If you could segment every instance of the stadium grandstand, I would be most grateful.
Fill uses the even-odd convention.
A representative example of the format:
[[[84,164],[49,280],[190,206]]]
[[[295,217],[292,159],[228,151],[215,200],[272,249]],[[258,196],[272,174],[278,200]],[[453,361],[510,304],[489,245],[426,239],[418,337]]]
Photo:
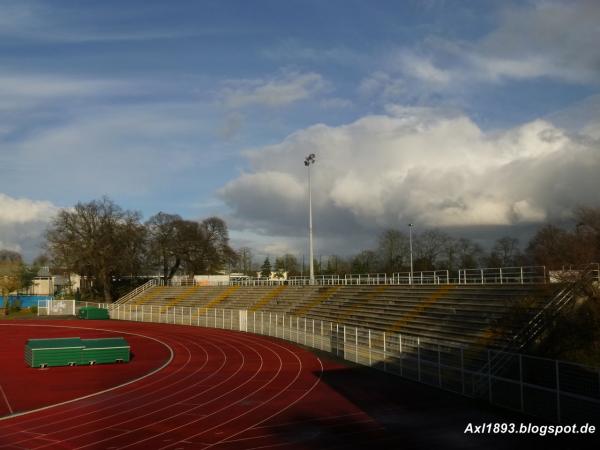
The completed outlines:
[[[578,277],[563,277],[559,272],[547,273],[543,267],[529,267],[459,270],[452,276],[446,271],[386,275],[378,274],[316,277],[313,285],[306,276],[287,279],[235,279],[208,284],[189,278],[168,281],[153,279],[111,304],[103,304],[114,319],[201,326],[236,330],[278,337],[329,352],[350,361],[395,373],[404,377],[469,396],[485,398],[492,403],[555,421],[600,413],[600,373],[598,369],[526,355],[527,349],[535,345],[560,311],[577,300],[577,284],[583,279],[597,284],[599,280],[598,265],[591,265],[580,271]]]

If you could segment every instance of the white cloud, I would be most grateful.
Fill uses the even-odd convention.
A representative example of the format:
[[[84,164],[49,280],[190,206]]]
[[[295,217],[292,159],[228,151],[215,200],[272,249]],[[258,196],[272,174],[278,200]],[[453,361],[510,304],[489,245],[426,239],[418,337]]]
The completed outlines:
[[[547,121],[537,120],[503,132],[485,133],[467,116],[434,109],[389,106],[388,115],[368,116],[349,124],[336,127],[318,125],[296,132],[280,143],[248,154],[253,170],[228,183],[221,191],[221,196],[233,210],[237,219],[248,227],[260,228],[267,234],[303,235],[306,212],[306,174],[301,162],[305,154],[315,152],[318,160],[313,169],[315,224],[321,235],[334,236],[412,221],[428,227],[497,226],[537,223],[546,219],[567,217],[576,204],[600,204],[595,193],[600,187],[600,155],[597,150],[599,142],[568,135]]]
[[[442,85],[447,85],[451,80],[451,73],[437,67],[430,58],[418,55],[408,51],[402,51],[396,56],[397,60],[395,63],[401,70],[404,74],[426,83]]]
[[[231,108],[241,108],[254,105],[272,107],[279,107],[312,97],[327,85],[320,74],[312,72],[305,73],[293,72],[288,72],[277,77],[265,79],[255,79],[233,80],[225,82],[220,94],[226,107]]]
[[[10,197],[0,192],[0,224],[21,224],[34,221],[44,221],[55,214],[59,209],[49,201],[36,201],[22,198],[18,199]]]
[[[40,250],[39,246],[42,239],[42,235],[47,225],[59,210],[59,208],[50,202],[35,200],[24,198],[14,198],[0,192],[0,249],[5,249],[22,252],[27,259],[33,258]]]

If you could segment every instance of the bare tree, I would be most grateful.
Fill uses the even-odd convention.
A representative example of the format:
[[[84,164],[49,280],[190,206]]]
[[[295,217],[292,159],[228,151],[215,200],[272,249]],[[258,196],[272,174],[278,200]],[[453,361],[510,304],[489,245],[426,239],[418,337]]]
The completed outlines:
[[[358,274],[365,273],[375,272],[377,270],[378,260],[378,256],[374,251],[370,250],[364,250],[352,258],[351,263],[351,271]]]
[[[516,266],[521,264],[524,259],[519,247],[519,240],[508,236],[497,239],[489,256],[487,263],[490,267],[501,267]]]
[[[74,208],[60,211],[51,223],[46,234],[48,251],[57,265],[75,273],[92,278],[95,283],[95,289],[99,290],[107,302],[112,301],[112,291],[113,277],[124,274],[137,274],[141,267],[145,238],[145,229],[140,223],[139,213],[122,209],[106,196],[101,199],[89,202],[76,204]]]
[[[207,270],[211,273],[215,273],[221,270],[225,267],[234,264],[237,258],[236,252],[230,247],[228,229],[225,221],[217,217],[209,217],[201,222],[206,234],[208,259],[207,257]]]
[[[178,215],[159,212],[148,220],[145,224],[148,234],[148,261],[151,267],[160,267],[163,278],[167,280],[172,278],[181,265],[181,248],[179,240],[180,234],[180,225],[183,219]]]
[[[438,230],[426,230],[416,236],[415,243],[415,252],[416,257],[414,263],[415,270],[435,270],[440,262],[439,259],[448,249],[452,242],[452,238],[447,234]]]
[[[395,229],[387,229],[380,234],[378,240],[377,254],[379,261],[379,269],[384,272],[391,273],[401,271],[405,265],[409,252],[409,244],[408,237],[403,233]]]
[[[241,247],[237,252],[237,259],[236,270],[247,275],[253,275],[253,255],[252,250],[248,247]]]
[[[294,276],[299,274],[299,266],[297,258],[293,255],[288,253],[283,255],[282,257],[277,257],[275,263],[275,270],[278,272],[287,272],[289,276]]]

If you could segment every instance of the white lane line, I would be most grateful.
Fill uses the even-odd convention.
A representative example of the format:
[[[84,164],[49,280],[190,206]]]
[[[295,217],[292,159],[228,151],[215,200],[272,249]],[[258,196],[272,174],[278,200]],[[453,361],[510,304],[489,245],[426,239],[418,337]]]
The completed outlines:
[[[276,355],[280,362],[280,366],[277,372],[268,383],[257,389],[254,393],[262,390],[276,379],[280,372],[283,365],[283,361],[280,355],[273,350],[274,346],[285,350],[290,354],[294,356],[299,364],[297,372],[293,380],[288,383],[283,390],[284,392],[297,381],[303,371],[303,366],[302,361],[297,354],[285,347],[269,341],[269,346],[261,344],[257,344]],[[282,391],[263,402],[259,405],[247,411],[229,419],[213,427],[185,438],[188,440],[193,439],[207,432],[238,419],[267,404],[284,393]],[[206,447],[209,448],[226,441],[230,438],[236,436],[258,424],[262,423],[287,409],[295,404],[310,392],[319,382],[322,376],[320,375],[316,383],[307,392],[294,402],[281,409],[267,418],[256,423],[245,429]],[[182,441],[177,441],[176,443],[167,446],[161,447],[161,450],[177,444]],[[321,366],[321,374],[323,370],[322,362],[317,358]],[[247,396],[240,400],[244,400]]]
[[[305,392],[302,396],[298,397],[295,401],[288,404],[268,417],[245,429],[235,433],[220,441],[214,443],[208,446],[205,450],[219,444],[224,442],[228,442],[231,438],[239,435],[251,429],[255,426],[264,423],[277,415],[281,414],[283,412],[293,406],[300,401],[316,388],[316,387],[321,381],[322,376],[324,371],[324,367],[319,357],[316,358],[320,365],[320,371],[319,376],[315,382],[310,389]],[[282,394],[279,394],[272,397],[269,401],[271,401],[280,396]],[[300,361],[300,367],[302,371],[302,361],[295,355]],[[299,374],[294,380],[293,383],[299,378]],[[189,439],[193,437],[188,437]]]
[[[67,428],[61,427],[59,431],[63,432],[78,428],[85,427],[86,425],[110,418],[116,415],[125,413],[137,409],[144,408],[144,404],[139,405],[139,399],[147,397],[150,395],[154,398],[156,398],[156,393],[161,390],[170,386],[171,385],[163,385],[162,389],[159,389],[139,397],[134,397],[114,404],[114,402],[107,406],[99,409],[94,407],[90,412],[74,416],[70,416],[68,420],[66,419],[61,420],[44,424],[43,426],[35,428],[35,429],[50,425],[56,426],[56,424],[68,421],[69,422],[79,422],[75,425]],[[138,402],[136,407],[125,410],[120,409],[118,413],[104,416],[98,419],[86,422],[82,422],[78,419],[91,414],[97,415],[98,412],[113,409],[115,407],[130,402]],[[188,359],[182,367],[186,367],[191,362],[191,353],[188,348],[184,346],[184,347],[188,352]],[[93,432],[100,430],[114,429],[114,426],[107,426],[101,429],[97,429]],[[181,378],[170,384],[174,385],[181,382]],[[150,403],[155,403],[162,400],[160,399]],[[195,375],[192,373],[185,378]],[[119,425],[123,424],[125,422],[121,422]],[[91,433],[85,433],[82,435],[89,434]]]
[[[236,404],[257,392],[255,390],[241,399],[237,399],[232,403],[228,404],[205,416],[188,422],[176,427],[171,428],[161,433],[156,434],[144,439],[119,447],[121,449],[129,447],[159,437],[203,420],[229,408],[231,406]],[[204,405],[212,403],[221,398],[226,396],[239,389],[250,382],[260,374],[265,361],[260,354],[254,349],[248,345],[241,339],[233,339],[233,341],[238,343],[241,347],[245,347],[255,353],[259,358],[260,364],[256,371],[252,376],[242,383],[219,396],[204,403]],[[186,411],[172,415],[162,420],[148,424],[140,428],[146,428],[189,413],[197,409],[201,406],[197,406]],[[242,368],[247,367],[244,354],[235,349],[242,357],[241,365],[232,376],[215,386],[216,387],[231,379],[234,375],[240,372]],[[217,427],[217,426],[205,430],[209,431]],[[178,441],[172,445],[177,445]],[[281,370],[281,364],[279,370]]]
[[[72,403],[97,396],[109,392],[113,391],[132,384],[149,377],[162,370],[170,364],[174,356],[173,349],[167,344],[155,338],[135,333],[118,330],[112,330],[96,328],[66,326],[48,325],[12,324],[0,324],[0,326],[17,326],[21,327],[25,326],[32,327],[49,327],[60,328],[79,329],[117,333],[132,335],[149,339],[157,342],[166,347],[169,351],[170,355],[167,361],[161,366],[140,377],[134,379],[122,384],[100,391],[87,395],[51,405],[23,412],[16,413],[9,416],[0,417],[0,421],[2,421],[42,411]]]
[[[0,391],[8,408],[11,415],[13,414],[13,410],[10,404],[3,388],[2,389],[2,385],[0,385]]]
[[[165,419],[138,427],[134,430],[101,440],[75,448],[83,448],[96,445],[103,442],[135,432],[172,418],[174,416],[170,416]],[[158,409],[154,409],[142,415],[137,415],[131,419],[120,422],[122,424],[126,424],[154,414],[180,404],[179,401]],[[201,396],[225,383],[235,376],[243,367],[243,363],[238,369],[227,378],[223,380],[209,389],[202,391],[197,394],[186,398],[183,402]],[[210,375],[202,380],[203,382],[217,375],[226,367],[227,361],[227,356],[219,346],[209,343],[223,355],[223,361],[220,367]],[[157,398],[153,403],[163,404],[165,399],[180,394],[185,391],[194,389],[194,384],[189,384],[187,387],[171,395]],[[100,429],[96,428],[91,432],[87,432],[79,435],[71,436],[70,440],[76,439],[80,437],[96,433]],[[177,414],[176,416],[187,414],[191,411],[199,407],[194,407]],[[241,356],[243,361],[243,354],[234,346],[227,343],[231,348]],[[208,404],[228,394],[226,393],[203,404]],[[121,413],[117,413],[107,417],[115,417]],[[133,410],[145,407],[143,405],[132,409]],[[208,361],[208,355],[206,361],[202,368]]]
[[[139,397],[130,398],[118,403],[113,402],[108,406],[100,409],[96,408],[87,413],[69,417],[69,422],[77,421],[82,417],[92,414],[96,414],[100,411],[108,410],[122,404],[132,402],[137,402],[135,407],[127,410],[119,410],[119,413],[103,416],[102,418],[78,424],[72,427],[59,429],[62,432],[81,427],[85,427],[86,425],[110,418],[120,414],[144,407],[144,405],[139,405],[139,399],[150,396],[155,399],[158,392],[171,386],[181,382],[186,379],[195,375],[195,372],[189,373],[189,375],[182,379],[178,379],[168,385],[162,384],[161,388]],[[174,373],[178,372],[189,365],[192,357],[192,354],[189,349],[180,341],[176,341],[176,343],[182,346],[188,353],[188,360],[178,369]],[[64,422],[67,420],[61,420],[53,422],[47,423],[34,429],[42,428],[43,426],[54,425],[58,423]],[[189,339],[187,341],[199,348],[207,355],[208,354],[204,348]],[[94,432],[99,430],[114,429],[114,423],[113,425],[95,429]],[[151,403],[161,402],[166,397],[159,398]],[[197,371],[202,369],[206,364],[206,361],[200,368],[195,371]],[[119,426],[130,421],[125,422],[120,422]],[[79,436],[91,434],[87,432]],[[39,446],[35,449],[46,447],[44,446]],[[17,443],[25,442],[23,441],[18,441]],[[149,383],[148,385],[155,384],[153,383]],[[133,432],[134,431],[128,430],[128,432]],[[70,439],[75,436],[70,436]],[[133,390],[127,392],[133,392]],[[164,378],[169,378],[170,376]]]

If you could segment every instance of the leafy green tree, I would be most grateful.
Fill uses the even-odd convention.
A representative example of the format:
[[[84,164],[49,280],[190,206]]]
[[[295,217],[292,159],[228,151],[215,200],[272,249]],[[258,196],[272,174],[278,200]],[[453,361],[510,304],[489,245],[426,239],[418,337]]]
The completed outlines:
[[[0,261],[0,292],[3,297],[3,306],[5,315],[9,315],[9,295],[13,292],[17,292],[22,286],[23,278],[22,274],[23,272],[23,265],[22,261],[18,261],[5,259],[6,260]]]

